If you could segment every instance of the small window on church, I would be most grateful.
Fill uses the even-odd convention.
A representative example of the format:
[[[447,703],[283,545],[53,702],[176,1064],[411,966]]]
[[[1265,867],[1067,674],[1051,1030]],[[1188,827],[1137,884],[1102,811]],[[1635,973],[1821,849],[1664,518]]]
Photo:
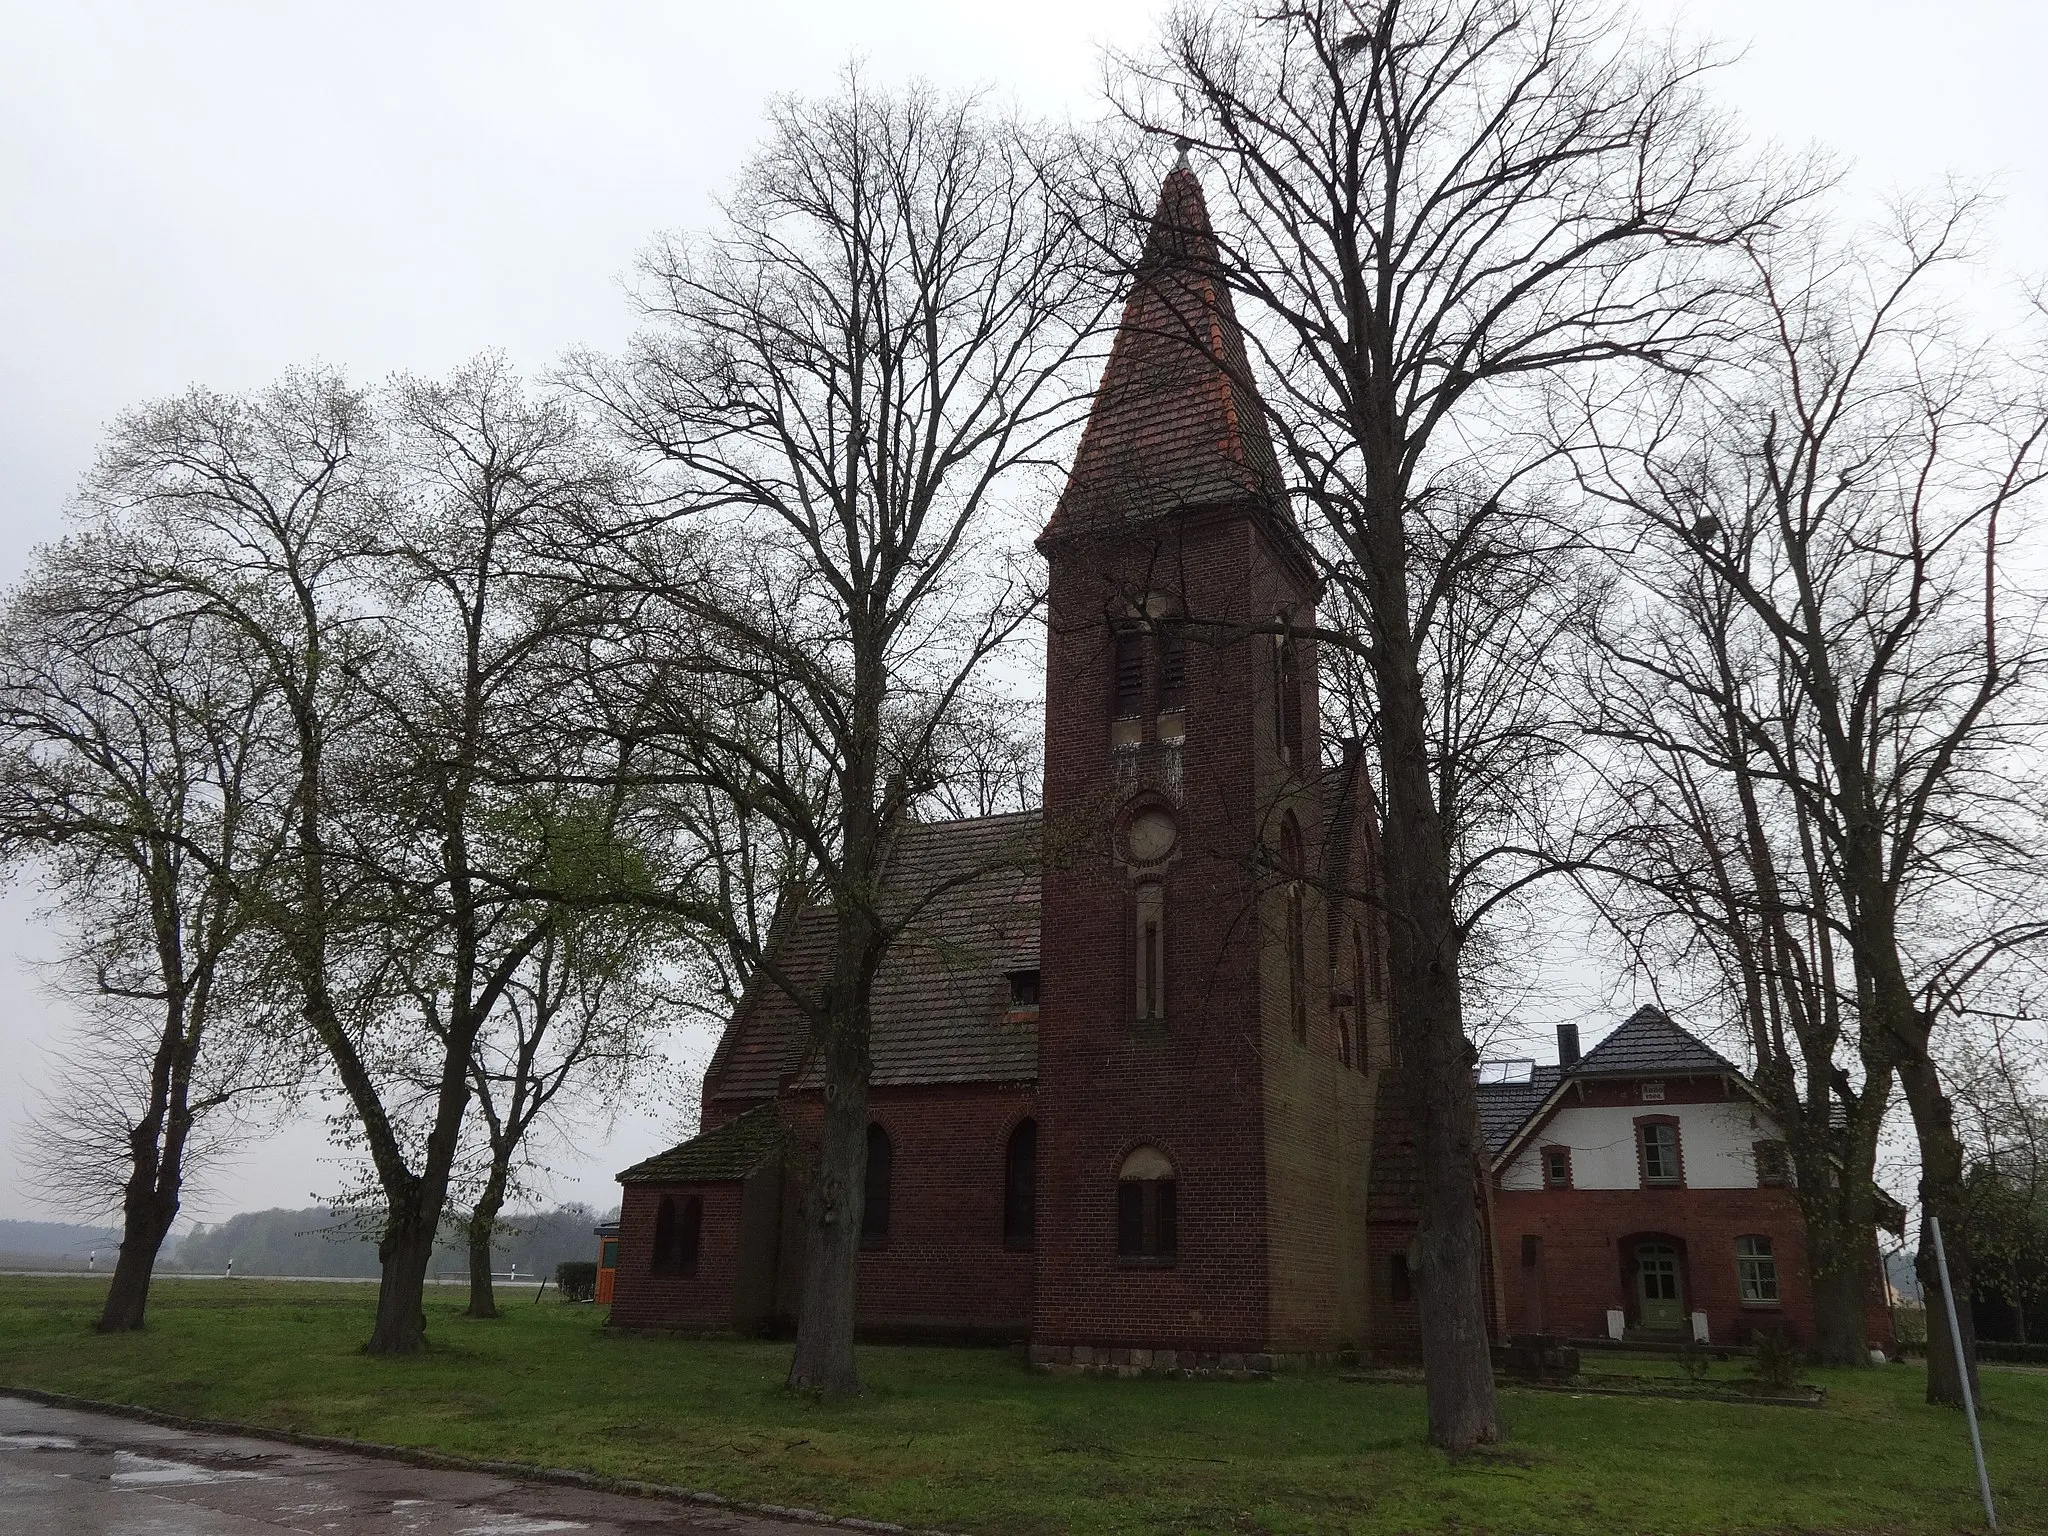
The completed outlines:
[[[1013,1131],[1006,1147],[1004,1206],[1004,1246],[1012,1251],[1028,1251],[1033,1247],[1035,1235],[1036,1129],[1034,1119],[1024,1119]]]
[[[1340,1015],[1338,1021],[1339,1049],[1340,1063],[1348,1069],[1354,1065],[1353,1056],[1354,1048],[1352,1027],[1347,1017]]]
[[[1389,1255],[1389,1299],[1396,1304],[1406,1304],[1412,1300],[1412,1283],[1408,1259],[1405,1252],[1397,1252]]]
[[[1154,881],[1137,886],[1134,895],[1134,950],[1135,974],[1134,1017],[1142,1022],[1163,1019],[1166,1011],[1164,906],[1163,887]]]
[[[1147,1146],[1135,1149],[1123,1162],[1118,1181],[1117,1218],[1117,1246],[1120,1260],[1135,1263],[1170,1263],[1177,1255],[1177,1209],[1176,1178],[1171,1164],[1158,1149]]]
[[[1303,716],[1302,685],[1299,642],[1290,636],[1281,636],[1275,645],[1276,735],[1281,759],[1288,767],[1301,768],[1303,761]]]
[[[1179,624],[1167,623],[1159,632],[1160,674],[1160,710],[1166,711],[1180,708],[1184,701],[1186,651],[1184,634]]]
[[[870,1123],[867,1132],[867,1149],[860,1245],[864,1249],[885,1249],[889,1239],[893,1166],[893,1149],[890,1137],[880,1124]]]
[[[1145,680],[1144,637],[1138,630],[1126,629],[1117,632],[1114,643],[1113,694],[1112,714],[1119,718],[1139,715],[1142,711]]]
[[[1306,1044],[1308,1037],[1308,1011],[1306,965],[1305,867],[1299,824],[1291,812],[1283,818],[1281,834],[1281,871],[1285,884],[1285,937],[1290,1025],[1297,1043]]]

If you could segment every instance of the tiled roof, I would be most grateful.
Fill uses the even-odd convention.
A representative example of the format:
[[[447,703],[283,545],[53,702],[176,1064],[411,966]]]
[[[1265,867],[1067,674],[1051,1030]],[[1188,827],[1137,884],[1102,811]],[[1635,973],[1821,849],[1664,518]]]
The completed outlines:
[[[901,914],[930,899],[885,955],[871,995],[871,1081],[876,1087],[988,1081],[1021,1083],[1037,1076],[1036,1021],[1010,1018],[1008,973],[1038,966],[1039,879],[1027,866],[1037,853],[1040,819],[1032,812],[945,823],[910,824],[899,831],[892,846],[882,900],[884,915]],[[735,1015],[707,1073],[713,1098],[755,1100],[771,1097],[786,1084],[805,1085],[808,1024],[780,988],[763,978]],[[801,988],[823,977],[831,952],[833,918],[829,908],[804,911],[777,940],[776,963]]]
[[[1539,1108],[1560,1077],[1560,1069],[1550,1065],[1538,1065],[1526,1082],[1500,1083],[1482,1083],[1477,1086],[1478,1108],[1482,1134],[1489,1153],[1497,1155],[1531,1115]]]
[[[1527,1082],[1477,1084],[1481,1130],[1490,1153],[1498,1157],[1564,1078],[1683,1076],[1693,1074],[1741,1074],[1738,1068],[1674,1022],[1658,1008],[1647,1005],[1639,1009],[1571,1067],[1538,1065]]]
[[[757,1170],[780,1149],[786,1131],[776,1106],[763,1105],[631,1167],[617,1175],[620,1182],[705,1183],[742,1179]]]
[[[1251,501],[1289,520],[1284,486],[1228,289],[1219,279],[1218,249],[1199,183],[1184,161],[1166,177],[1142,258],[1064,493],[1046,530],[1046,538],[1111,529],[1178,510]]]
[[[1573,1076],[1669,1075],[1737,1073],[1740,1069],[1679,1026],[1657,1007],[1645,1004],[1568,1070]]]

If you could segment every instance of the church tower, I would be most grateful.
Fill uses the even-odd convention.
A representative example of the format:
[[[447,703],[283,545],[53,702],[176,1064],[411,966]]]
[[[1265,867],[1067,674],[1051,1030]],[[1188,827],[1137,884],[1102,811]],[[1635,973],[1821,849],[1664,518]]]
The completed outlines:
[[[1356,753],[1325,753],[1310,628],[1319,586],[1289,505],[1198,181],[1183,157],[1167,179],[1069,481],[1039,544],[1050,576],[1037,1110],[1039,1143],[1034,1355],[1042,1364],[1097,1363],[1098,1350],[1173,1351],[1175,1365],[1228,1364],[1222,1356],[1331,1350],[1367,1343],[1372,1303],[1366,1232],[1375,1086],[1386,1059],[1382,960],[1374,903],[1374,805]]]

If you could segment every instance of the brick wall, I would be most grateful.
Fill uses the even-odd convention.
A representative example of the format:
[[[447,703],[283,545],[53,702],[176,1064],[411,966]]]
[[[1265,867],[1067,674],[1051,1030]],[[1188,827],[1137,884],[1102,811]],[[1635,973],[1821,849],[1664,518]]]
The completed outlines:
[[[724,1331],[734,1327],[735,1287],[739,1272],[742,1196],[743,1184],[736,1181],[701,1185],[623,1185],[619,1253],[609,1325],[626,1330]],[[658,1203],[666,1195],[679,1205],[693,1194],[703,1202],[697,1263],[688,1274],[653,1273],[653,1246]]]
[[[866,1336],[1024,1338],[1032,1311],[1034,1253],[1005,1249],[1002,1226],[1006,1146],[1011,1133],[1034,1109],[1030,1085],[964,1085],[922,1088],[877,1088],[871,1093],[870,1118],[888,1131],[892,1146],[891,1205],[887,1245],[862,1251],[859,1260],[856,1324]],[[782,1291],[793,1300],[800,1271],[800,1178],[791,1179],[788,1196],[797,1241],[786,1244]],[[815,1100],[791,1101],[787,1113],[800,1141],[814,1143],[821,1108]],[[1039,1185],[1043,1188],[1045,1147],[1041,1129]]]
[[[1536,1305],[1540,1289],[1542,1331],[1581,1337],[1605,1337],[1607,1309],[1622,1308],[1631,1327],[1637,1324],[1637,1301],[1623,1271],[1628,1241],[1636,1236],[1666,1235],[1679,1246],[1685,1311],[1706,1311],[1712,1341],[1744,1343],[1759,1324],[1784,1324],[1805,1340],[1812,1332],[1812,1295],[1806,1260],[1804,1227],[1795,1195],[1786,1189],[1703,1189],[1500,1191],[1495,1194],[1502,1301],[1509,1333],[1536,1331]],[[1746,1234],[1770,1237],[1777,1266],[1781,1302],[1776,1309],[1743,1304],[1738,1291],[1735,1241]],[[1542,1239],[1540,1276],[1523,1265],[1523,1239],[1530,1235]]]

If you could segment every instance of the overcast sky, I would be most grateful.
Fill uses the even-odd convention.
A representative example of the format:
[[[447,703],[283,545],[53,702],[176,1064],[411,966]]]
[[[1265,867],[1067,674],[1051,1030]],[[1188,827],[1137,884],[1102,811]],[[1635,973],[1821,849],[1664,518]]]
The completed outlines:
[[[1092,115],[1103,43],[1141,46],[1163,6],[1144,0],[1038,0],[1026,5],[869,0],[643,4],[125,4],[0,0],[0,577],[13,580],[35,544],[61,531],[64,504],[107,421],[127,405],[195,383],[244,390],[315,358],[369,380],[397,369],[436,373],[489,346],[538,371],[573,344],[616,345],[629,324],[619,277],[652,231],[704,225],[714,195],[757,137],[764,100],[781,91],[824,91],[852,57],[884,84],[917,74],[944,86],[982,86],[1037,112]],[[1994,180],[2006,199],[1986,239],[1994,270],[2048,270],[2048,8],[2016,0],[1879,5],[1867,0],[1706,0],[1644,11],[1747,49],[1721,86],[1759,138],[1825,143],[1852,162],[1862,198],[1955,176]],[[40,991],[31,962],[48,948],[31,895],[0,900],[0,1218],[42,1216],[20,1189],[17,1132],[63,1014]],[[340,1182],[315,1113],[219,1177],[211,1212],[306,1203]],[[630,1114],[559,1162],[552,1196],[615,1201],[611,1173],[663,1144],[666,1109]]]

